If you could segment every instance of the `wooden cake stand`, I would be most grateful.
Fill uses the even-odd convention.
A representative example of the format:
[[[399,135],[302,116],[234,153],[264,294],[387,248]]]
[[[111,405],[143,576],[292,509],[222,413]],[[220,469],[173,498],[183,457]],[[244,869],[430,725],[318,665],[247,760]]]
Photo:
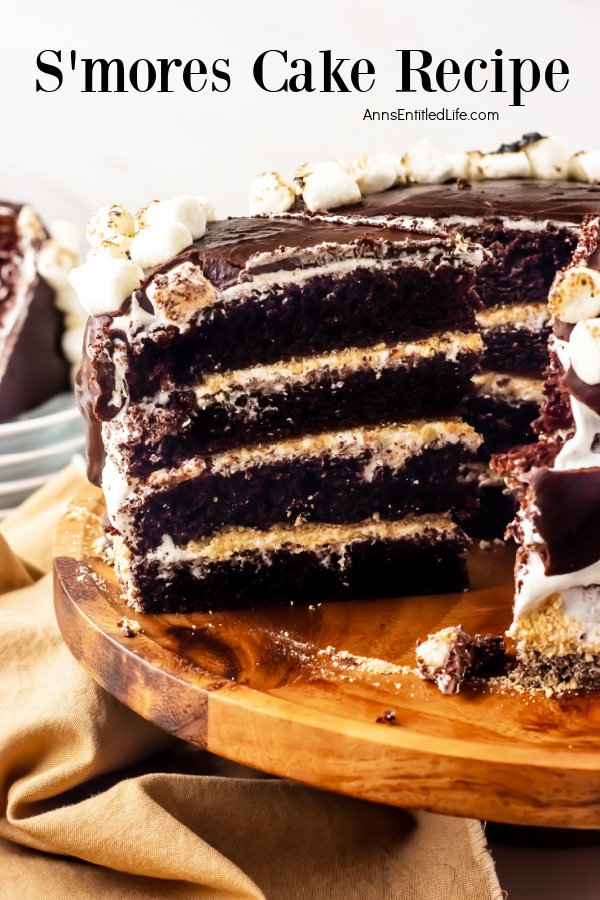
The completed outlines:
[[[516,824],[577,828],[600,828],[600,696],[593,694],[553,697],[482,686],[463,687],[459,695],[447,697],[413,673],[415,642],[443,626],[460,624],[470,632],[501,632],[509,625],[512,594],[510,553],[505,550],[472,554],[473,590],[464,594],[194,614],[143,616],[124,606],[113,569],[99,558],[97,549],[105,507],[100,490],[90,488],[71,505],[59,524],[55,546],[55,606],[60,629],[73,654],[103,687],[142,716],[176,736],[231,760],[322,788],[390,804]],[[123,615],[138,621],[144,631],[127,638],[117,623]]]

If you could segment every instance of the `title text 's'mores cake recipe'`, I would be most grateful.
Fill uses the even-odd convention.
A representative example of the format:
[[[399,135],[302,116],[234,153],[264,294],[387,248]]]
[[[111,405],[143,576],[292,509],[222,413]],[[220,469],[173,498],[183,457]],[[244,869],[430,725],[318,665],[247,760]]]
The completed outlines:
[[[134,218],[121,207],[104,208],[89,225],[93,256],[70,276],[90,314],[78,391],[89,425],[90,475],[104,488],[117,571],[130,604],[147,611],[198,609],[461,589],[467,584],[463,556],[467,540],[459,525],[471,502],[469,487],[459,477],[459,468],[478,449],[479,437],[456,413],[479,363],[482,347],[476,324],[475,274],[485,252],[428,220],[290,214],[212,221],[212,208],[200,197],[150,204]],[[339,198],[340,180],[335,176],[319,187],[323,201]]]

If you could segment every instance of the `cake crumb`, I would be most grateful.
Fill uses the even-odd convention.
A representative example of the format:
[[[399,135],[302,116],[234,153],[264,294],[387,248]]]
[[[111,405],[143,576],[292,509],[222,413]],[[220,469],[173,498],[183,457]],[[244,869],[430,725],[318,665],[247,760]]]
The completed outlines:
[[[388,724],[393,725],[397,723],[395,710],[387,709],[376,719],[376,723],[383,724]]]
[[[117,623],[117,625],[121,630],[125,637],[132,638],[142,632],[142,628],[137,620],[133,620],[123,616]]]

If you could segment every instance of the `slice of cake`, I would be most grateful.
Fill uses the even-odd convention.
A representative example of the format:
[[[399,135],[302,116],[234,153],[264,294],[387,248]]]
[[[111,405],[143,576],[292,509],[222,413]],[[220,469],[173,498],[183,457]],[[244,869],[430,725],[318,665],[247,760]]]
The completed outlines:
[[[481,538],[501,537],[515,510],[513,500],[505,494],[504,481],[488,467],[490,456],[536,438],[531,426],[537,417],[542,396],[542,374],[548,362],[547,341],[550,331],[546,298],[555,273],[568,264],[576,245],[580,225],[585,215],[600,212],[600,154],[580,153],[569,158],[562,142],[533,133],[492,153],[470,152],[445,156],[424,140],[401,157],[386,153],[360,157],[352,163],[332,161],[301,165],[290,184],[275,172],[257,178],[250,189],[251,210],[256,213],[305,208],[315,211],[333,209],[346,216],[426,216],[447,229],[455,229],[490,252],[476,274],[476,289],[484,305],[476,315],[485,346],[483,373],[477,381],[464,417],[485,437],[476,459],[464,469],[464,478],[479,485],[480,507],[467,529]]]
[[[69,389],[69,362],[62,345],[65,322],[65,300],[68,290],[62,293],[54,287],[56,279],[67,288],[67,273],[75,263],[75,254],[56,238],[50,238],[37,215],[30,206],[0,201],[0,422],[4,422],[42,403],[56,394]],[[61,233],[66,236],[64,226]]]
[[[193,197],[152,204],[133,218],[120,206],[99,211],[88,231],[95,249],[90,260],[71,275],[89,314],[84,362],[78,380],[79,402],[88,420],[90,476],[104,487],[116,567],[129,603],[143,611],[203,609],[458,590],[467,585],[463,554],[467,541],[458,523],[473,503],[469,488],[458,476],[459,467],[478,449],[479,437],[456,413],[480,360],[482,347],[475,320],[477,298],[472,285],[484,251],[430,222],[396,217],[384,220],[298,213],[206,223],[206,205]]]
[[[516,642],[518,655],[525,668],[550,687],[600,687],[600,219],[594,217],[583,226],[579,246],[569,267],[557,275],[550,293],[549,307],[554,316],[550,349],[552,361],[547,382],[547,403],[542,413],[540,443],[498,459],[498,465],[520,497],[520,511],[512,529],[520,545],[517,558],[514,620],[509,634]]]

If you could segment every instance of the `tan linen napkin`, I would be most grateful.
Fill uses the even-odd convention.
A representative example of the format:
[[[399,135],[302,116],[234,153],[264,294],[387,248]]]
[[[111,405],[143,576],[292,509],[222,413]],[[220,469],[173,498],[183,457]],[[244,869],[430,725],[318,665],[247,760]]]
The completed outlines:
[[[85,484],[81,466],[76,461],[7,519],[0,530],[0,898],[184,898],[188,900],[233,900],[237,898],[359,900],[386,898],[418,900],[499,900],[501,893],[479,822],[400,810],[322,792],[283,780],[264,777],[177,742],[127,709],[96,685],[69,653],[58,632],[53,613],[50,569],[52,530],[64,506]]]

